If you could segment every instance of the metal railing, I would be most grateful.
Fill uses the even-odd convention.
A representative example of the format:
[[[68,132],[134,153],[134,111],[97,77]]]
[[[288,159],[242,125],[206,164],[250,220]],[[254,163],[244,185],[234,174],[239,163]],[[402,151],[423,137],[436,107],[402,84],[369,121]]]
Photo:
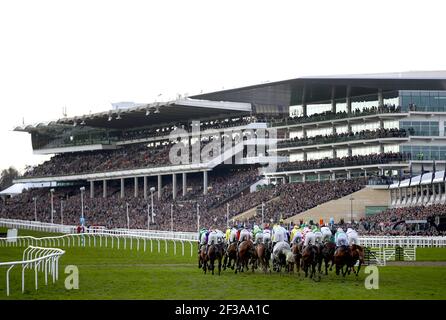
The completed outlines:
[[[43,271],[45,278],[45,285],[48,285],[48,275],[52,276],[53,283],[58,280],[59,262],[59,258],[66,252],[58,248],[53,248],[32,246],[28,246],[24,251],[22,261],[0,262],[0,267],[8,266],[6,273],[6,292],[8,297],[10,294],[10,272],[15,266],[19,265],[22,267],[21,274],[21,283],[22,293],[24,293],[25,287],[25,273],[26,269],[34,269],[35,281],[35,290],[38,290],[38,271]]]

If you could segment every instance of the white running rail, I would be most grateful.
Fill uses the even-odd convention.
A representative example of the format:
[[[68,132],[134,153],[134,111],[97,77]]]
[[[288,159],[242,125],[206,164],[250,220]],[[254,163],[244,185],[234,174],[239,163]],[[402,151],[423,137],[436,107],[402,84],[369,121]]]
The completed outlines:
[[[143,250],[145,253],[150,244],[150,252],[154,252],[154,244],[156,244],[158,253],[161,253],[161,243],[164,243],[164,250],[167,255],[169,248],[169,243],[172,242],[174,256],[177,254],[177,244],[181,244],[181,252],[184,257],[185,253],[185,244],[188,243],[190,247],[190,255],[193,256],[195,241],[186,239],[170,238],[164,236],[158,237],[144,235],[120,233],[100,233],[84,233],[66,234],[58,236],[44,237],[38,238],[30,236],[24,236],[0,238],[0,247],[19,247],[33,245],[43,246],[82,247],[95,247],[117,249],[128,249],[133,250],[135,245],[137,251]]]
[[[132,229],[100,229],[93,227],[89,229],[87,227],[85,231],[87,233],[98,233],[98,232],[116,235],[138,235],[146,237],[173,239],[191,240],[198,241],[198,237],[196,232],[176,232],[156,230]],[[75,226],[55,224],[23,220],[0,218],[0,227],[4,227],[22,229],[45,232],[50,232],[72,234],[77,233],[77,227]]]
[[[52,276],[53,283],[58,280],[59,263],[59,259],[66,251],[56,248],[48,248],[32,246],[28,246],[24,251],[22,261],[0,262],[0,267],[8,267],[6,273],[6,292],[8,297],[10,294],[10,283],[9,278],[10,272],[15,266],[20,265],[22,269],[21,272],[21,281],[22,293],[24,293],[25,287],[25,269],[34,269],[35,279],[35,290],[38,290],[38,271],[44,272],[45,278],[45,285],[48,285],[48,275]]]

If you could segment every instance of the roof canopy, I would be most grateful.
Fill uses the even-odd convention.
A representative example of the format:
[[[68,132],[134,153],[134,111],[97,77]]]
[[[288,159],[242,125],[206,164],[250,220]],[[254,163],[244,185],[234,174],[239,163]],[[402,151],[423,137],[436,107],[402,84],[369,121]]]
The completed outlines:
[[[114,129],[119,129],[134,128],[155,125],[159,125],[210,118],[216,118],[231,115],[238,115],[249,114],[251,111],[251,103],[246,103],[215,101],[211,101],[192,99],[183,99],[165,103],[140,104],[134,107],[113,110],[68,118],[62,118],[55,121],[43,122],[31,125],[18,126],[13,130],[30,132],[44,129],[71,126],[77,125],[97,128]]]
[[[335,99],[341,99],[346,97],[346,87],[351,86],[351,96],[361,96],[369,94],[376,94],[379,88],[385,91],[402,90],[446,90],[446,71],[422,71],[418,72],[386,73],[379,74],[345,75],[323,76],[305,77],[238,88],[203,94],[192,96],[192,98],[215,100],[247,102],[258,104],[284,106],[296,105],[301,103],[303,88],[306,87],[306,99],[307,103],[329,101],[332,96],[332,88],[334,87]]]

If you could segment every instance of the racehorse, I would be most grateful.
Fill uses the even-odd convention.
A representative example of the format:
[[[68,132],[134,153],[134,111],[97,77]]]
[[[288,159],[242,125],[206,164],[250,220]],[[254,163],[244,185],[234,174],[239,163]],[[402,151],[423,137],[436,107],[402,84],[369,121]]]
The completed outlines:
[[[294,263],[290,264],[289,272],[292,273],[294,272],[294,265],[296,265],[297,273],[300,274],[300,266],[302,254],[301,252],[302,248],[302,244],[300,244],[294,243],[292,247],[291,246],[291,251],[293,255],[294,261]]]
[[[308,275],[309,268],[311,268],[310,273],[310,279],[311,277],[312,279],[316,272],[316,268],[318,255],[318,249],[315,245],[309,244],[303,249],[302,256],[302,267],[305,273],[305,277],[309,276]]]
[[[223,249],[224,244],[222,243],[218,243],[220,244],[213,244],[209,246],[207,255],[209,262],[209,270],[211,270],[213,276],[214,274],[215,264],[215,260],[218,260],[218,274],[220,275],[221,273],[222,261],[224,254],[224,247]]]
[[[223,270],[227,270],[225,269],[229,267],[233,270],[234,270],[235,264],[237,257],[237,244],[238,243],[234,242],[230,244],[227,249],[224,256],[223,266]]]
[[[328,275],[328,266],[331,261],[330,271],[331,271],[334,264],[334,255],[336,247],[334,243],[332,242],[326,242],[322,249],[322,259],[324,260],[325,264],[325,275]]]
[[[202,246],[202,247],[199,252],[198,261],[198,268],[203,268],[204,273],[206,274],[207,268],[208,259],[208,255],[206,253],[206,246]]]
[[[284,241],[282,241],[277,243],[274,247],[272,256],[273,258],[273,270],[279,272],[281,272],[282,267],[284,267],[289,273],[295,261],[294,256],[288,243]]]
[[[236,262],[235,273],[239,272],[238,271],[242,272],[245,267],[248,271],[249,269],[249,263],[252,257],[254,257],[254,246],[252,241],[248,240],[241,242],[239,246],[238,246]],[[253,270],[254,272],[254,268],[253,266]]]
[[[340,271],[342,271],[342,276],[343,274],[344,278],[348,271],[351,264],[351,255],[350,250],[348,246],[341,246],[336,249],[336,250],[334,254],[334,261],[336,268],[336,275],[339,275]],[[345,272],[344,269],[344,265],[345,267]]]
[[[364,264],[364,251],[363,247],[360,246],[355,244],[352,244],[350,248],[350,253],[351,257],[349,265],[349,275],[350,273],[350,268],[352,268],[356,276],[358,276],[360,269],[362,264]],[[355,271],[355,267],[354,266],[359,259],[359,263],[357,271]]]
[[[271,252],[268,244],[260,243],[256,245],[255,250],[257,255],[257,259],[258,263],[262,266],[263,270],[266,273],[268,271],[269,265],[269,261],[271,256]]]

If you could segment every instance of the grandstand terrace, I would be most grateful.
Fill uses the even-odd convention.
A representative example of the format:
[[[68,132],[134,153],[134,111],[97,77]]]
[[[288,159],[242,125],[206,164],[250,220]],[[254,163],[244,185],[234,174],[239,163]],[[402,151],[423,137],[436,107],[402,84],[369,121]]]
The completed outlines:
[[[78,223],[81,186],[86,188],[85,201],[88,223],[125,228],[127,203],[132,227],[147,228],[147,206],[154,197],[154,210],[157,216],[152,228],[170,229],[170,211],[175,210],[175,230],[196,230],[198,224],[225,226],[228,221],[263,204],[264,218],[275,221],[281,218],[295,217],[329,201],[335,201],[366,188],[385,190],[390,197],[386,207],[400,207],[409,203],[415,206],[445,203],[444,182],[438,174],[446,166],[446,71],[313,77],[300,78],[202,94],[174,101],[138,104],[129,107],[16,127],[16,131],[30,133],[34,153],[54,155],[48,161],[28,170],[15,183],[43,183],[55,189],[55,193],[66,201],[66,223]],[[14,217],[20,213],[25,218],[34,218],[34,199],[41,199],[42,219],[48,221],[49,187],[26,191],[23,195],[7,200],[2,209],[2,216]],[[435,171],[434,185],[406,183],[404,178],[423,173],[424,177]],[[172,163],[171,150],[182,146],[191,151],[178,163]],[[277,170],[261,170],[272,164],[277,165]],[[366,214],[362,211],[357,214],[364,219]],[[222,151],[210,147],[221,146]],[[204,152],[207,156],[195,158]]]

